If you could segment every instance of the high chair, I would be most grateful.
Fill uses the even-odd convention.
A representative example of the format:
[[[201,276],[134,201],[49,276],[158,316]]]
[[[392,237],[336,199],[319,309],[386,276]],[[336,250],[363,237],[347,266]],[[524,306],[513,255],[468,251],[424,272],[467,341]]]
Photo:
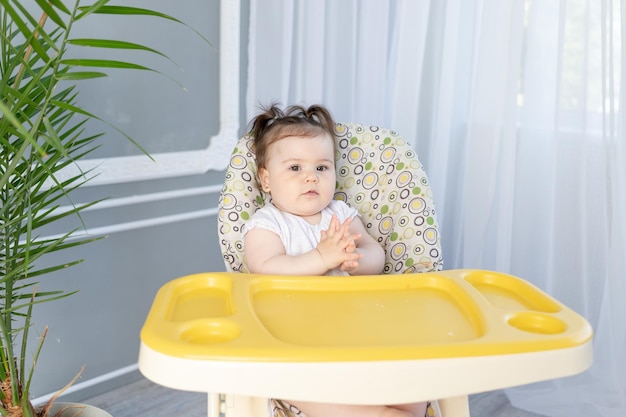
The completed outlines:
[[[442,269],[442,254],[433,198],[426,174],[415,153],[404,139],[390,130],[353,124],[337,124],[335,130],[337,139],[336,148],[337,184],[335,198],[343,201],[357,209],[367,230],[385,248],[386,260],[383,273],[389,274],[433,271]],[[232,155],[219,205],[220,209],[218,220],[220,243],[228,271],[246,272],[243,260],[243,238],[240,229],[247,219],[269,199],[257,182],[255,162],[252,137],[245,136],[238,143]]]
[[[338,124],[336,154],[337,184],[335,197],[357,209],[368,231],[386,251],[385,275],[362,277],[290,277],[247,274],[243,260],[242,224],[269,200],[257,183],[254,153],[250,136],[241,138],[232,154],[219,204],[219,240],[228,272],[199,274],[173,280],[159,291],[141,333],[140,370],[149,380],[174,388],[209,393],[209,417],[261,417],[266,415],[294,417],[281,399],[353,404],[391,404],[430,401],[428,416],[469,417],[468,394],[576,374],[590,367],[592,329],[583,318],[522,279],[491,271],[463,270],[443,271],[440,238],[433,199],[426,174],[414,151],[401,136],[390,130],[353,124]]]

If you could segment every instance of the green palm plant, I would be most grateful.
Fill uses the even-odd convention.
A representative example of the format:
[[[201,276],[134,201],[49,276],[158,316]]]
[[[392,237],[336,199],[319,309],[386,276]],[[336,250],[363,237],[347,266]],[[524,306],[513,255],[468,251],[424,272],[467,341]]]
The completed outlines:
[[[26,7],[23,0],[0,0],[0,92],[0,399],[0,415],[5,416],[46,416],[50,404],[36,410],[29,400],[29,389],[37,358],[45,338],[45,330],[33,347],[28,340],[37,340],[29,336],[33,308],[39,303],[58,300],[71,294],[63,291],[37,292],[37,282],[48,274],[79,262],[39,268],[35,264],[50,253],[65,250],[95,240],[88,237],[75,235],[76,230],[70,230],[60,236],[43,238],[43,229],[70,216],[80,216],[81,211],[93,204],[69,205],[71,209],[59,210],[72,191],[88,182],[91,174],[87,172],[63,176],[62,172],[95,149],[100,135],[87,134],[85,128],[88,122],[101,119],[77,105],[78,82],[105,76],[108,69],[150,70],[142,65],[108,59],[80,59],[80,51],[86,47],[143,51],[164,56],[156,50],[134,43],[105,39],[72,39],[72,25],[95,14],[124,15],[141,15],[181,22],[167,15],[150,10],[110,5],[108,0],[97,0],[86,6],[75,0],[73,6],[66,6],[67,0],[34,0]]]

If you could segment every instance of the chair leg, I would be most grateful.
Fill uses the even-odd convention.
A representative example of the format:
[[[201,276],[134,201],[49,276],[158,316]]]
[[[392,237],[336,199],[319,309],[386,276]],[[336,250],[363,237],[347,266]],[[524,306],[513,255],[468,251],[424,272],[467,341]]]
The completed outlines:
[[[467,395],[461,396],[442,399],[438,401],[441,411],[442,417],[470,417],[469,406],[469,400]]]
[[[234,395],[225,395],[225,402],[224,417],[268,417],[268,399],[260,397],[253,397]]]
[[[216,393],[211,393],[211,392],[207,394],[207,417],[220,417],[221,405],[220,394]]]

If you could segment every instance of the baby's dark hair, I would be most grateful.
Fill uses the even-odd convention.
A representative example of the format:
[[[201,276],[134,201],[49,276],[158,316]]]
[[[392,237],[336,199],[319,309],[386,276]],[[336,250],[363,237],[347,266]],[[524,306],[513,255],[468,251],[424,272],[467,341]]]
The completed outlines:
[[[323,105],[312,105],[307,108],[300,105],[293,105],[283,110],[275,102],[268,107],[263,108],[261,113],[252,120],[250,133],[254,139],[257,168],[266,168],[266,152],[271,144],[285,137],[294,136],[313,137],[322,134],[328,134],[334,143],[335,139],[334,129],[335,123],[329,111]]]

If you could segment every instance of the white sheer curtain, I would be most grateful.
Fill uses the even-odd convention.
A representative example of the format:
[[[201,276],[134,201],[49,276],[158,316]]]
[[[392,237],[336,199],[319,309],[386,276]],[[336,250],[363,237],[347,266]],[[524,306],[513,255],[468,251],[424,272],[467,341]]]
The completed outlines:
[[[624,121],[624,47],[621,42],[626,26],[626,7],[620,0],[305,0],[251,0],[247,111],[250,119],[259,105],[274,101],[282,103],[323,103],[329,107],[338,121],[352,121],[392,127],[413,142],[430,177],[442,227],[445,268],[488,268],[510,273],[526,278],[585,316],[595,329],[595,363],[589,371],[578,376],[507,390],[514,405],[550,416],[625,416],[626,410],[626,150],[623,133]]]

